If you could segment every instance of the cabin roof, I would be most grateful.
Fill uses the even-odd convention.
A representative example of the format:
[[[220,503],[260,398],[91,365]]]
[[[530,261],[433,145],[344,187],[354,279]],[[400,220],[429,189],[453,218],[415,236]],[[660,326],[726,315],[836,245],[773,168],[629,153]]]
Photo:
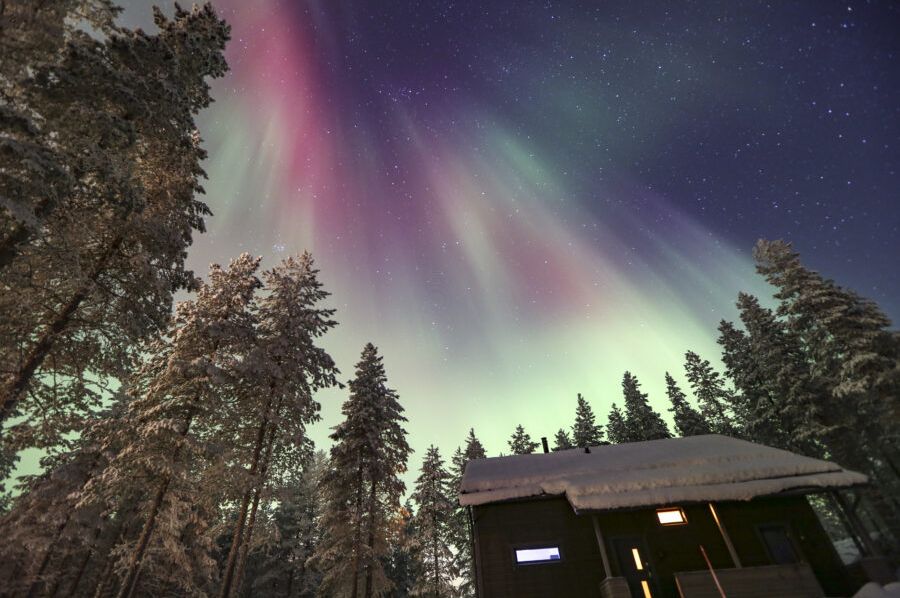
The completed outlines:
[[[588,454],[581,448],[545,454],[516,455],[473,460],[468,463],[461,483],[459,499],[462,506],[478,505],[545,496],[565,496],[576,512],[657,506],[694,502],[747,500],[792,491],[814,491],[861,485],[867,482],[866,476],[843,468],[832,462],[806,457],[787,451],[721,435],[704,435],[591,447]]]

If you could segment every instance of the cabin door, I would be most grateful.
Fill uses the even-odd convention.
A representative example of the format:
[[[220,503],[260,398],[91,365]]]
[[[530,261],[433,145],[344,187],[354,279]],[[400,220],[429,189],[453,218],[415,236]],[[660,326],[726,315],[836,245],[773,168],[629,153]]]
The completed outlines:
[[[620,567],[620,575],[626,579],[633,598],[653,598],[660,595],[656,589],[645,543],[640,537],[621,537],[612,539],[613,547]]]

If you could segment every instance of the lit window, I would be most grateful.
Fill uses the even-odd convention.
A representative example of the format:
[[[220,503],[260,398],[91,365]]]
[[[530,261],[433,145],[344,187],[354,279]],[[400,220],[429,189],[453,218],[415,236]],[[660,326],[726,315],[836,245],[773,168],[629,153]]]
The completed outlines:
[[[560,552],[558,547],[541,547],[543,548],[523,549],[518,549],[515,551],[516,557],[517,564],[530,564],[560,561],[561,559]]]
[[[686,518],[682,509],[678,508],[657,509],[657,516],[660,524],[665,525],[680,525],[686,523]]]

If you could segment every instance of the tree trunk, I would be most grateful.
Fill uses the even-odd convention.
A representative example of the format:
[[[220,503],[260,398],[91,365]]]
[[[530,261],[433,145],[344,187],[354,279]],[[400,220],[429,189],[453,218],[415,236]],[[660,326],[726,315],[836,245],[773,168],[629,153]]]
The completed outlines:
[[[292,568],[289,573],[288,581],[287,585],[286,594],[286,598],[291,598],[294,579],[295,573],[294,569]]]
[[[243,581],[244,572],[250,549],[255,522],[262,489],[266,482],[267,475],[273,449],[277,426],[273,424],[269,426],[266,452],[261,465],[259,479],[254,492],[253,501],[247,525],[247,530],[246,537],[241,548],[240,558],[236,569],[234,587],[235,591],[239,590]]]
[[[48,546],[37,571],[34,575],[27,594],[26,598],[33,598],[37,593],[40,587],[41,583],[40,579],[44,573],[52,557],[54,549],[60,540],[72,516],[73,506],[68,509],[63,520],[57,527],[54,539]],[[86,477],[79,488],[80,493],[92,478],[93,473],[99,462],[101,455],[99,449],[94,455]]]
[[[107,587],[114,574],[114,561],[112,558],[108,558],[105,566],[98,581],[93,597],[94,598],[102,598],[106,592]]]
[[[372,598],[373,594],[373,570],[376,559],[374,557],[374,549],[376,534],[376,526],[377,486],[375,479],[373,478],[371,485],[368,510],[369,510],[369,531],[367,544],[369,549],[368,560],[366,564],[366,583],[365,598]]]
[[[71,584],[67,594],[69,596],[74,596],[86,570],[88,565],[92,558],[94,553],[93,549],[89,549],[84,558],[83,558],[75,577]],[[51,596],[51,598],[55,595],[55,591]]]
[[[238,552],[241,546],[245,524],[251,499],[252,486],[247,488],[243,496],[240,510],[226,564],[223,574],[223,580],[219,595],[220,598],[230,598],[233,584]],[[264,443],[268,419],[268,415],[260,422],[249,474],[252,477],[256,475]]]
[[[153,533],[157,516],[161,507],[171,481],[171,475],[163,480],[155,497],[146,521],[141,532],[137,545],[131,557],[125,578],[119,589],[117,598],[127,598],[133,595],[141,565],[142,559]],[[193,412],[188,417],[180,433],[182,439],[188,434],[193,418]],[[172,459],[178,459],[178,450]]]
[[[354,560],[353,583],[351,593],[351,598],[358,598],[359,576],[361,564],[361,555],[362,513],[363,477],[363,466],[360,461],[357,474],[356,511],[355,515],[357,519],[353,546]]]
[[[157,516],[161,507],[171,481],[171,477],[167,477],[160,485],[143,528],[136,547],[129,562],[127,573],[120,587],[117,598],[126,598],[131,596],[135,587],[142,559],[153,533]]]
[[[28,386],[35,373],[51,350],[58,335],[68,327],[74,315],[92,290],[93,285],[106,268],[110,259],[126,238],[124,232],[120,232],[103,253],[88,276],[86,281],[45,327],[38,340],[28,353],[25,359],[9,380],[3,384],[2,401],[0,408],[0,424],[6,421],[13,413],[22,395]]]

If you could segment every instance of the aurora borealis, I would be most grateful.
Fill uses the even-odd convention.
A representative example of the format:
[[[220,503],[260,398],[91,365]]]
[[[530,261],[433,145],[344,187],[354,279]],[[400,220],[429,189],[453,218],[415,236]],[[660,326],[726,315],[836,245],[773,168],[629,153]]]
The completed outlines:
[[[809,264],[878,301],[895,319],[900,313],[898,170],[900,166],[900,13],[892,2],[694,2],[675,7],[653,1],[555,2],[544,1],[426,2],[351,0],[221,0],[215,4],[233,27],[228,56],[232,72],[214,85],[215,104],[199,119],[208,152],[207,201],[215,214],[191,250],[190,262],[198,273],[243,251],[263,255],[268,266],[282,255],[309,249],[318,261],[341,326],[325,341],[347,378],[367,340],[381,347],[390,379],[407,410],[415,463],[432,441],[449,455],[473,425],[491,454],[506,449],[505,440],[519,422],[535,437],[550,436],[573,418],[576,392],[583,392],[603,421],[627,368],[639,378],[657,409],[665,410],[663,375],[668,369],[680,380],[685,349],[716,359],[715,327],[721,318],[733,318],[736,292],[769,293],[754,273],[749,249],[758,237],[791,239]],[[338,417],[342,391],[322,394],[324,420],[310,432],[320,446]],[[125,2],[124,23],[148,25],[149,2]]]

